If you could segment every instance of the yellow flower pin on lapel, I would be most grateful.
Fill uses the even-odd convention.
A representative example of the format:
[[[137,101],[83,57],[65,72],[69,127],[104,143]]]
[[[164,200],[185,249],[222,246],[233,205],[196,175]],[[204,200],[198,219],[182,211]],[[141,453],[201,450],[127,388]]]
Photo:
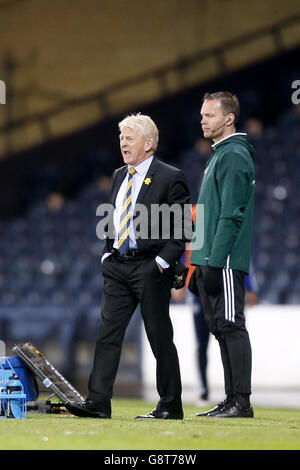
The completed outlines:
[[[146,178],[144,181],[144,182],[146,185],[150,185],[152,180],[150,179],[152,178]]]

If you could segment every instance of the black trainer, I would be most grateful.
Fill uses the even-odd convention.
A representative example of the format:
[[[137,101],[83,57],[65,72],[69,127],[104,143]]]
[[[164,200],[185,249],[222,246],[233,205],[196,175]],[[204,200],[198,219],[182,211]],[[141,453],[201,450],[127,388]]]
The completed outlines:
[[[216,413],[218,413],[224,409],[228,403],[226,399],[217,404],[216,406],[211,409],[204,412],[200,412],[195,414],[195,416],[201,417],[204,416],[212,416]]]
[[[211,416],[219,418],[252,418],[254,417],[254,413],[251,404],[247,407],[241,407],[237,402],[233,401],[230,403],[221,410],[209,416]]]

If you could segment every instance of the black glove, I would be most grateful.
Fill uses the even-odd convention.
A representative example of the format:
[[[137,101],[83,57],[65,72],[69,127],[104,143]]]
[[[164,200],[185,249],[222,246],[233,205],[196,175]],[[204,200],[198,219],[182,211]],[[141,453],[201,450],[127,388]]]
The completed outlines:
[[[178,262],[175,267],[174,269],[173,288],[177,289],[175,290],[183,288],[185,285],[186,280],[188,272],[188,268],[183,264],[184,263]]]
[[[206,266],[206,268],[204,272],[204,288],[208,295],[216,296],[221,290],[222,288],[222,268],[214,267],[210,266]]]
[[[198,268],[195,268],[192,274],[191,274],[188,286],[189,291],[193,294],[199,297],[199,293],[197,285],[196,270]]]

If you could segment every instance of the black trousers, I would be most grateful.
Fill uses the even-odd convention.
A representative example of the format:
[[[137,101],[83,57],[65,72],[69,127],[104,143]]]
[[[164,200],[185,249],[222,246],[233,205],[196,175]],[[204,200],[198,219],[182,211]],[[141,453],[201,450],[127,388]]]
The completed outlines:
[[[204,288],[203,281],[203,276],[206,266],[196,266],[196,281],[204,313],[209,329],[219,342],[221,356],[224,373],[225,392],[228,397],[233,397],[241,394],[251,395],[251,387],[252,351],[248,332],[246,328],[244,310],[245,296],[244,273],[240,271],[227,268],[223,268],[223,284],[222,288],[218,294],[214,296],[208,295]]]
[[[182,391],[179,363],[176,347],[173,342],[173,329],[169,314],[172,282],[166,273],[160,273],[154,258],[139,258],[121,259],[118,255],[113,254],[103,261],[102,269],[104,284],[102,300],[101,319],[98,338],[96,342],[93,365],[88,384],[88,399],[101,403],[103,407],[110,408],[110,400],[113,394],[113,387],[119,364],[123,339],[128,324],[139,303],[147,337],[156,360],[156,378],[157,390],[160,398],[156,409],[171,411],[182,411],[181,395]]]

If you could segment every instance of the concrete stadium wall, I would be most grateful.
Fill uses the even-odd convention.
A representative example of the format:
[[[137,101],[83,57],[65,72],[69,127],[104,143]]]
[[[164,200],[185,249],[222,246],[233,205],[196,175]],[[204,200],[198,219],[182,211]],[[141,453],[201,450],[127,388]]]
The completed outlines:
[[[252,379],[253,390],[252,401],[254,405],[294,408],[300,408],[300,342],[299,338],[300,324],[300,306],[278,305],[259,305],[246,310],[247,325],[251,341],[253,358]],[[196,402],[199,394],[199,380],[195,357],[196,345],[191,304],[188,302],[184,304],[171,306],[171,316],[174,328],[174,340],[178,351],[182,377],[184,402]],[[218,343],[212,335],[209,342],[208,357],[208,380],[211,391],[211,401],[218,401],[224,399],[223,374]],[[155,362],[143,329],[142,349],[143,353],[142,364],[144,391],[145,398],[151,401],[158,400],[155,384]]]

